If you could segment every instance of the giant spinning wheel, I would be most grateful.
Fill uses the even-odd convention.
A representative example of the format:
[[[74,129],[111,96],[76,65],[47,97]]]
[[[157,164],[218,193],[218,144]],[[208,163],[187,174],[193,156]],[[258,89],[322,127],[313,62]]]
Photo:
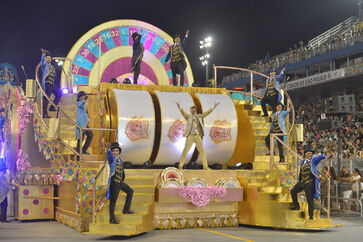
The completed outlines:
[[[133,41],[131,36],[135,31],[142,35],[141,41],[145,49],[139,80],[139,84],[171,85],[172,81],[172,75],[169,63],[164,65],[167,54],[170,46],[173,42],[172,37],[158,28],[145,22],[134,20],[114,20],[95,27],[82,36],[75,44],[67,55],[67,60],[64,65],[64,70],[69,70],[66,76],[63,72],[61,84],[63,88],[71,88],[77,85],[97,86],[103,82],[109,82],[111,78],[115,78],[121,81],[127,77],[132,80],[131,64],[132,48]],[[190,85],[194,82],[192,71],[190,67],[188,59],[186,59],[188,65],[185,74],[185,83]],[[67,75],[72,78],[66,78]]]

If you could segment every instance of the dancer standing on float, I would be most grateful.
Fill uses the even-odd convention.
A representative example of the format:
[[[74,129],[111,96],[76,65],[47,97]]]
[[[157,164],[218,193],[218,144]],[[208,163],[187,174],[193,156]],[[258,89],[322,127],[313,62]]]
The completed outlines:
[[[110,201],[109,206],[109,214],[110,218],[109,223],[112,224],[117,224],[120,222],[116,221],[114,210],[120,190],[127,194],[125,203],[123,211],[123,214],[132,214],[134,213],[130,208],[133,195],[133,189],[127,185],[124,181],[125,177],[124,165],[120,155],[121,155],[121,148],[117,142],[114,142],[108,151],[107,158],[110,169],[110,174],[108,180],[108,184],[109,186],[107,191],[106,196]]]
[[[61,93],[59,88],[56,84],[55,86],[56,72],[55,68],[51,63],[52,59],[52,55],[49,51],[44,49],[40,49],[42,54],[40,66],[42,71],[42,86],[47,96],[50,98],[51,94],[55,94],[54,104],[57,106],[61,98]],[[43,99],[43,118],[50,118],[48,115],[48,105],[49,101],[48,100],[45,96]],[[52,105],[49,110],[50,111],[57,111],[56,107]]]
[[[138,84],[138,78],[141,70],[141,66],[144,50],[143,44],[141,42],[141,36],[139,33],[135,32],[132,34],[133,44],[133,52],[131,64],[131,68],[134,73],[133,85],[134,84]]]
[[[285,120],[286,116],[290,113],[290,110],[285,111],[284,109],[283,111],[283,104],[279,103],[279,105],[278,103],[274,109],[277,111],[272,115],[271,120],[270,131],[265,138],[265,144],[268,149],[270,149],[270,135],[271,133],[276,134],[278,138],[285,142],[285,136],[282,134],[286,134],[286,129]],[[280,160],[278,161],[281,163],[285,162],[284,151],[283,146],[284,145],[279,142],[277,142],[279,153]],[[270,155],[270,152],[275,152],[270,150],[266,155]]]
[[[170,48],[167,56],[165,60],[166,64],[170,58],[171,62],[170,65],[171,67],[173,79],[173,84],[174,86],[178,86],[177,78],[177,74],[179,74],[180,78],[180,86],[184,86],[184,72],[187,66],[187,64],[185,58],[184,50],[189,33],[189,30],[187,30],[184,38],[182,42],[181,43],[180,35],[175,35],[173,39],[174,43]]]
[[[320,197],[320,180],[318,170],[318,165],[325,157],[324,155],[320,155],[315,157],[313,157],[314,150],[308,149],[304,153],[305,159],[299,161],[299,174],[298,181],[292,189],[291,191],[291,195],[293,202],[293,206],[290,210],[300,210],[300,207],[297,196],[298,193],[304,190],[307,199],[308,207],[309,219],[313,220],[314,216],[314,198]]]
[[[283,81],[284,73],[286,69],[287,68],[283,68],[278,76],[277,74],[276,76],[276,70],[274,69],[270,70],[269,73],[269,77],[266,81],[266,88],[265,93],[263,97],[260,102],[262,107],[264,117],[267,117],[268,115],[266,108],[266,104],[269,104],[272,108],[274,113],[275,111],[276,113],[276,105],[282,101],[282,93],[281,84]]]
[[[183,150],[179,165],[179,169],[183,169],[187,153],[188,153],[192,145],[195,143],[198,151],[201,156],[203,165],[203,169],[210,170],[207,161],[206,156],[203,145],[202,137],[204,136],[203,125],[203,119],[211,113],[219,104],[217,101],[212,108],[201,114],[197,114],[197,110],[196,106],[190,106],[190,113],[192,114],[187,114],[180,106],[180,102],[176,102],[176,104],[182,114],[187,121],[187,122],[183,136],[186,137],[186,141],[185,146]]]
[[[83,128],[88,128],[89,121],[89,117],[87,108],[86,103],[88,97],[84,91],[80,91],[77,95],[77,103],[76,120],[77,124]],[[82,154],[88,155],[91,154],[87,152],[93,138],[93,132],[90,130],[84,130],[82,134],[82,141],[85,134],[86,136],[86,140],[82,148]],[[81,146],[81,133],[80,129],[76,128],[77,149],[77,152],[80,152]]]

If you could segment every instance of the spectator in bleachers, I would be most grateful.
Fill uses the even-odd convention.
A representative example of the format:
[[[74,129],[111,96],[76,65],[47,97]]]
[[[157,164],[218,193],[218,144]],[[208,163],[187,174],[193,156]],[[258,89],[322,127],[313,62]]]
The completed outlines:
[[[361,181],[362,179],[361,173],[359,169],[357,168],[355,168],[351,177],[352,178],[350,178],[353,183],[352,186],[353,195],[356,196],[357,193],[358,195],[360,191],[362,191]]]
[[[263,73],[265,73],[270,69],[275,68],[279,68],[302,60],[311,58],[315,56],[327,53],[327,52],[336,50],[350,46],[363,41],[362,35],[361,28],[354,25],[347,26],[347,24],[343,29],[350,29],[350,32],[346,33],[344,31],[336,36],[332,36],[325,41],[321,43],[317,46],[304,45],[303,41],[299,41],[299,48],[297,44],[294,44],[294,48],[289,48],[288,51],[277,56],[268,56],[268,60],[266,57],[264,59],[258,60],[256,62],[249,65],[248,68],[249,69]],[[234,81],[238,79],[232,78],[231,77],[230,81]]]
[[[346,166],[342,166],[339,174],[338,179],[340,181],[349,181],[351,178],[351,176]]]
[[[304,124],[304,138],[305,142],[299,144],[298,149],[299,151],[305,145],[313,147],[318,151],[323,151],[324,147],[333,153],[333,158],[337,158],[338,154],[338,134],[336,129],[322,130],[318,128],[318,124],[320,121],[320,116],[324,111],[322,102],[318,102],[314,104],[303,103],[305,105],[298,105],[297,109],[296,122]],[[363,142],[363,128],[361,124],[363,120],[363,115],[358,113],[354,114],[346,115],[342,117],[341,137],[342,141],[342,154],[344,159],[353,158],[362,158]],[[328,116],[327,119],[335,119],[338,117]],[[357,100],[361,98],[356,95]]]

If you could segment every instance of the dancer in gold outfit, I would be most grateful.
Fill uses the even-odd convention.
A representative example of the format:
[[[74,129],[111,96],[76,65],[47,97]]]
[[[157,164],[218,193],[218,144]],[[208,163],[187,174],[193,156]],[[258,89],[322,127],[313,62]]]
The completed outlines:
[[[180,106],[180,102],[175,102],[184,117],[187,121],[186,127],[183,136],[186,137],[186,141],[184,149],[182,154],[179,165],[179,169],[183,169],[187,153],[188,153],[192,145],[195,143],[203,162],[203,169],[207,170],[209,169],[203,145],[202,137],[204,136],[203,125],[203,119],[211,113],[220,103],[215,103],[213,107],[202,114],[198,114],[196,106],[190,106],[190,114],[187,114]]]

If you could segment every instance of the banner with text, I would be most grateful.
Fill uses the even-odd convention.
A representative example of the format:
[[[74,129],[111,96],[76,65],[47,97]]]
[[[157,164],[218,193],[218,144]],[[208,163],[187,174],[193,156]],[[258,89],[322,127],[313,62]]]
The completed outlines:
[[[332,80],[340,78],[345,76],[345,72],[344,68],[343,68],[332,71],[328,71],[328,72],[321,73],[304,78],[288,82],[287,83],[285,89],[288,90],[292,90],[323,83],[328,82]]]

